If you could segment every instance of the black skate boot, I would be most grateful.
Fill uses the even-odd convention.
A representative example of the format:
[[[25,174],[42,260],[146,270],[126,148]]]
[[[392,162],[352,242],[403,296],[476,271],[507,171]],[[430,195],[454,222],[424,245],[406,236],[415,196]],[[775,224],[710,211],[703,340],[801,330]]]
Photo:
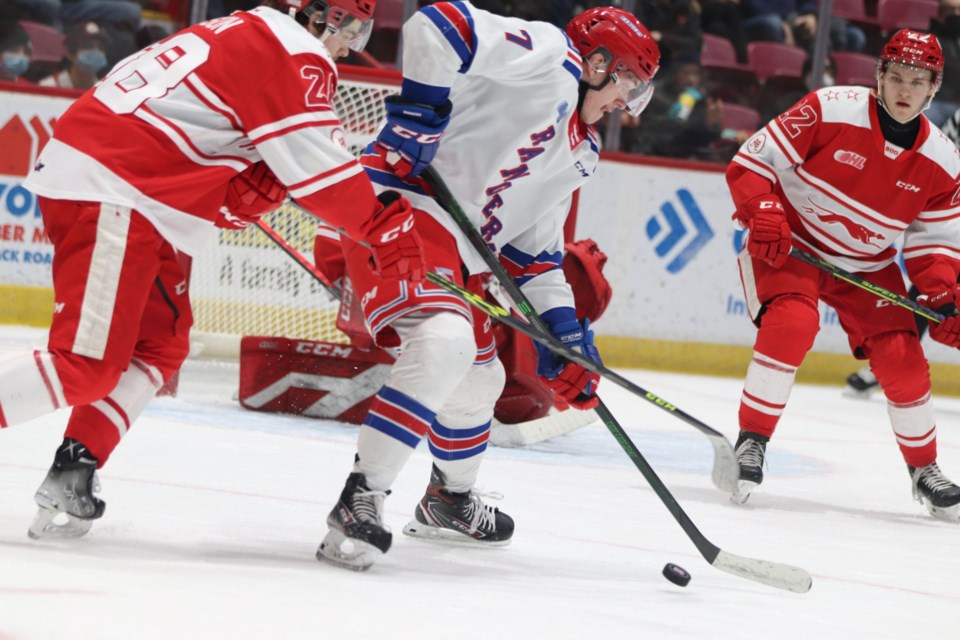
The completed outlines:
[[[936,518],[949,521],[960,521],[960,487],[948,479],[939,468],[936,461],[924,467],[915,468],[908,465],[908,469],[911,475],[914,498],[924,504],[930,514]]]
[[[744,504],[748,499],[753,489],[763,482],[763,467],[765,456],[765,451],[769,438],[753,432],[741,430],[735,446],[735,451],[740,469],[740,474],[736,489],[731,496],[731,501],[735,504]]]
[[[28,537],[35,539],[57,537],[61,538],[82,536],[90,530],[93,520],[102,517],[106,504],[94,495],[99,492],[100,487],[96,472],[98,462],[82,443],[68,437],[57,450],[53,465],[35,495],[35,500],[39,507],[38,512],[28,531]]]
[[[880,388],[879,383],[873,374],[869,365],[866,365],[858,371],[849,375],[846,380],[846,386],[842,394],[847,397],[864,399],[868,398],[876,391]]]
[[[498,509],[483,503],[482,497],[501,497],[494,494],[482,494],[476,491],[457,493],[444,490],[445,481],[442,472],[434,465],[432,469],[430,482],[425,495],[416,508],[415,517],[403,529],[404,534],[413,537],[446,542],[480,544],[487,546],[503,546],[509,543],[514,531],[514,523],[512,518]]]
[[[356,571],[366,571],[378,557],[388,551],[392,542],[392,532],[383,523],[382,515],[384,498],[391,492],[369,490],[364,473],[354,472],[349,475],[338,502],[328,516],[327,523],[330,529],[318,548],[316,559]]]

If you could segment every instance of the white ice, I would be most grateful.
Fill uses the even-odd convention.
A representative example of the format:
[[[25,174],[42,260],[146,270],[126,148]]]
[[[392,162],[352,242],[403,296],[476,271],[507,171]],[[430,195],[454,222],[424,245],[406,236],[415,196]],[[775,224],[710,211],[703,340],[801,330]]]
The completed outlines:
[[[769,450],[767,480],[744,507],[735,507],[711,483],[712,450],[704,437],[680,420],[607,382],[601,395],[698,527],[714,544],[731,553],[801,566],[813,574],[813,590],[800,596],[722,573],[706,563],[607,430],[599,423],[529,449],[489,449],[480,477],[480,487],[505,494],[500,506],[518,522],[513,544],[500,550],[442,546],[408,539],[400,534],[425,486],[431,464],[423,446],[414,453],[387,502],[387,520],[395,532],[394,547],[368,573],[354,573],[317,562],[313,553],[326,530],[324,521],[350,469],[355,446],[356,426],[244,411],[234,402],[235,370],[192,364],[184,374],[179,397],[155,400],[100,473],[107,513],[83,540],[31,542],[25,534],[34,513],[33,493],[48,469],[66,421],[66,412],[0,432],[0,640],[69,639],[457,638],[846,639],[960,638],[960,526],[931,519],[911,496],[907,473],[890,431],[883,399],[853,400],[842,397],[839,387],[798,386]],[[740,380],[625,370],[627,377],[734,439]],[[940,462],[945,472],[960,481],[960,399],[938,399]],[[43,341],[42,331],[0,329],[0,352]],[[686,589],[670,584],[659,573],[666,562],[679,563],[693,575]]]

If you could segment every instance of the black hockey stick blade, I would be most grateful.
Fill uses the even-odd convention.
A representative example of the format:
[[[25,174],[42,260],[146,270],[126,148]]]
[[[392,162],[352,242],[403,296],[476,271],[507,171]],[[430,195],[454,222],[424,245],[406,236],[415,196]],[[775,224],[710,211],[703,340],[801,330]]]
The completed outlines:
[[[897,294],[862,277],[849,272],[803,250],[794,247],[790,250],[790,255],[804,262],[827,272],[848,283],[870,292],[879,297],[929,320],[941,323],[945,318],[942,314],[922,306],[907,297]]]
[[[671,403],[625,378],[602,364],[597,363],[556,340],[553,336],[536,331],[531,325],[519,319],[501,307],[433,272],[428,272],[427,280],[449,291],[498,321],[528,336],[557,354],[598,374],[663,410],[674,415],[706,435],[714,450],[714,465],[711,478],[716,487],[727,492],[734,492],[739,478],[739,469],[733,448],[724,435],[679,409]],[[610,428],[610,423],[603,421]]]
[[[761,583],[773,587],[797,593],[806,593],[812,587],[812,579],[809,573],[803,569],[792,565],[744,557],[724,551],[708,540],[692,521],[623,429],[615,423],[606,423],[608,428],[679,525],[707,562],[716,568],[736,576]]]

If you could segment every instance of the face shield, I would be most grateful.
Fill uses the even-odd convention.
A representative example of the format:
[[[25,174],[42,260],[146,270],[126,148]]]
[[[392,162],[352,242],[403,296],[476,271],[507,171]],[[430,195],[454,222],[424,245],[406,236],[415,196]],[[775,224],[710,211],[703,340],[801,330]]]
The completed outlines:
[[[611,74],[611,81],[614,82],[621,97],[626,103],[626,110],[630,115],[635,117],[639,116],[649,103],[654,92],[654,83],[643,81],[630,70],[623,70]]]
[[[314,13],[311,17],[311,21],[323,40],[329,35],[338,36],[353,52],[361,52],[365,47],[371,35],[374,23],[373,19],[363,21],[347,13],[339,7],[329,7],[326,11]]]

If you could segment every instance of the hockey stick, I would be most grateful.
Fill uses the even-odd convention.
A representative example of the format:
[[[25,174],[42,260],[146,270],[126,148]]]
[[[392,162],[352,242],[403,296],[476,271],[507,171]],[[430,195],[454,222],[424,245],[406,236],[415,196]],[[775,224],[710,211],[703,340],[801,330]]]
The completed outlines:
[[[874,294],[879,297],[929,320],[939,322],[945,321],[945,316],[935,311],[928,309],[908,298],[888,290],[870,281],[855,274],[846,271],[820,258],[795,247],[790,250],[790,255],[804,262],[827,272],[844,281]]]
[[[522,331],[536,340],[531,331],[547,336],[552,337],[550,330],[534,309],[527,298],[483,240],[439,175],[431,166],[423,172],[424,179],[433,190],[444,207],[498,280],[510,298],[530,324]],[[614,379],[611,374],[630,386],[620,385],[655,405],[677,416],[706,435],[714,449],[714,465],[711,477],[714,484],[723,491],[734,492],[739,478],[739,469],[733,448],[725,436],[655,395],[634,385],[605,367],[603,372],[585,365],[583,361],[595,364],[590,360],[581,356],[579,360],[573,360],[588,369]],[[598,415],[615,437],[624,430],[601,399],[596,409]],[[572,360],[569,355],[576,352],[566,347],[560,355]]]
[[[297,248],[294,247],[264,220],[261,218],[256,221],[255,226],[271,240],[283,251],[317,280],[333,298],[339,299],[341,295],[341,290],[335,285],[313,264],[308,261]]]
[[[812,579],[808,572],[799,567],[773,562],[739,556],[722,550],[707,539],[694,524],[632,441],[620,426],[614,422],[607,427],[707,562],[716,568],[740,577],[797,593],[805,593],[811,588]],[[426,277],[429,281],[442,287],[497,320],[539,342],[556,354],[598,373],[638,395],[646,393],[641,389],[612,371],[564,345],[550,334],[537,331],[530,325],[513,316],[510,312],[459,286],[431,271]],[[670,410],[676,410],[671,404],[657,404]]]
[[[491,428],[490,443],[499,447],[520,447],[538,443],[566,433],[594,422],[598,418],[593,410],[583,411],[572,409],[550,414],[541,418],[512,424],[506,424],[495,421]],[[290,244],[282,235],[268,224],[263,218],[256,222],[257,227],[295,262],[311,275],[337,300],[340,296],[340,289],[335,285],[295,247]],[[395,349],[385,349],[388,354],[396,356]]]

